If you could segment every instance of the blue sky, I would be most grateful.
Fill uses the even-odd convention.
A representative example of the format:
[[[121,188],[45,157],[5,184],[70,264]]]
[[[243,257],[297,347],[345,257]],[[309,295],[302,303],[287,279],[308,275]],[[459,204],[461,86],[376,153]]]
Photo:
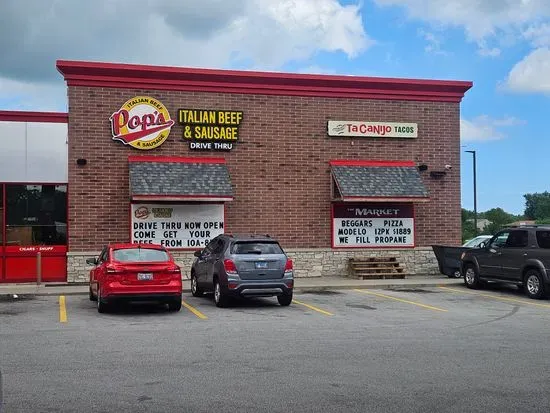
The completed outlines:
[[[550,90],[550,2],[546,0],[364,0],[178,0],[97,0],[93,2],[76,2],[72,0],[3,0],[0,6],[0,16],[4,16],[0,31],[0,110],[66,110],[66,90],[62,79],[55,69],[56,58],[168,65],[378,76],[471,80],[475,85],[466,95],[461,107],[463,150],[475,150],[477,155],[478,212],[499,206],[510,213],[522,214],[525,206],[523,194],[549,190],[546,168],[550,145],[547,135],[548,94]],[[462,206],[473,210],[472,155],[461,152]]]

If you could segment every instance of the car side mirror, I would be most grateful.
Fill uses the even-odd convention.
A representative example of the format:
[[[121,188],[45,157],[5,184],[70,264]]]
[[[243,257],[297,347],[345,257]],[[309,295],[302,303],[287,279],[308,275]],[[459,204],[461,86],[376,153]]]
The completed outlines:
[[[90,258],[86,259],[86,263],[90,265],[95,265],[93,266],[97,265],[98,261],[97,258],[93,257],[95,258]]]
[[[195,251],[194,254],[195,257],[200,257],[202,253],[201,251]]]

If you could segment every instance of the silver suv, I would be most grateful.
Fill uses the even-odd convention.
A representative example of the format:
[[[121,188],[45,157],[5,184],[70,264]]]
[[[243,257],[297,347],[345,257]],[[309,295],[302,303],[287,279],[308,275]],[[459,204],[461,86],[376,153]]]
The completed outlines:
[[[191,287],[192,295],[196,297],[201,296],[206,292],[214,292],[214,298],[216,306],[225,307],[231,297],[271,297],[276,296],[280,305],[287,306],[292,302],[294,280],[293,263],[283,250],[278,241],[268,236],[238,236],[223,234],[212,239],[203,250],[194,252],[196,258],[191,267]]]

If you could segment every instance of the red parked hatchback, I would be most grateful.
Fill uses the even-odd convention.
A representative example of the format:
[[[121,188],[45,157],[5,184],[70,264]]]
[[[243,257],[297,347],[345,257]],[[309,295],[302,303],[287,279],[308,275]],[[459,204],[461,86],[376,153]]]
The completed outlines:
[[[97,301],[97,308],[100,313],[107,311],[114,302],[122,300],[129,301],[151,301],[167,303],[170,311],[180,311],[182,303],[182,287],[181,270],[171,255],[163,246],[154,244],[126,244],[119,243],[105,246],[98,258],[90,258],[85,261],[95,267],[90,271],[89,282],[89,296],[91,301]]]

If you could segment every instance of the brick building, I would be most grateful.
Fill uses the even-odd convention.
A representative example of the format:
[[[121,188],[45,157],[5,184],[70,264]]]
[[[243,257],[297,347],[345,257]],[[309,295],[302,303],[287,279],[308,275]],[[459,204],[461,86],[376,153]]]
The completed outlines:
[[[297,276],[346,275],[350,256],[396,255],[410,273],[438,273],[431,244],[459,244],[461,240],[460,197],[460,103],[471,82],[249,72],[66,61],[56,63],[68,86],[68,114],[40,114],[24,112],[0,112],[0,139],[7,139],[3,130],[16,124],[56,123],[63,127],[55,133],[65,162],[56,162],[57,176],[46,180],[37,175],[9,177],[14,166],[0,168],[1,206],[0,281],[33,280],[36,276],[36,254],[40,252],[42,278],[46,281],[82,281],[87,279],[86,257],[96,256],[105,243],[113,241],[159,242],[171,247],[187,276],[193,253],[219,232],[269,234],[277,238],[294,259]],[[16,197],[50,206],[57,220],[44,221],[38,206],[12,218]],[[43,236],[47,226],[56,237]],[[41,183],[40,190],[29,186]]]

